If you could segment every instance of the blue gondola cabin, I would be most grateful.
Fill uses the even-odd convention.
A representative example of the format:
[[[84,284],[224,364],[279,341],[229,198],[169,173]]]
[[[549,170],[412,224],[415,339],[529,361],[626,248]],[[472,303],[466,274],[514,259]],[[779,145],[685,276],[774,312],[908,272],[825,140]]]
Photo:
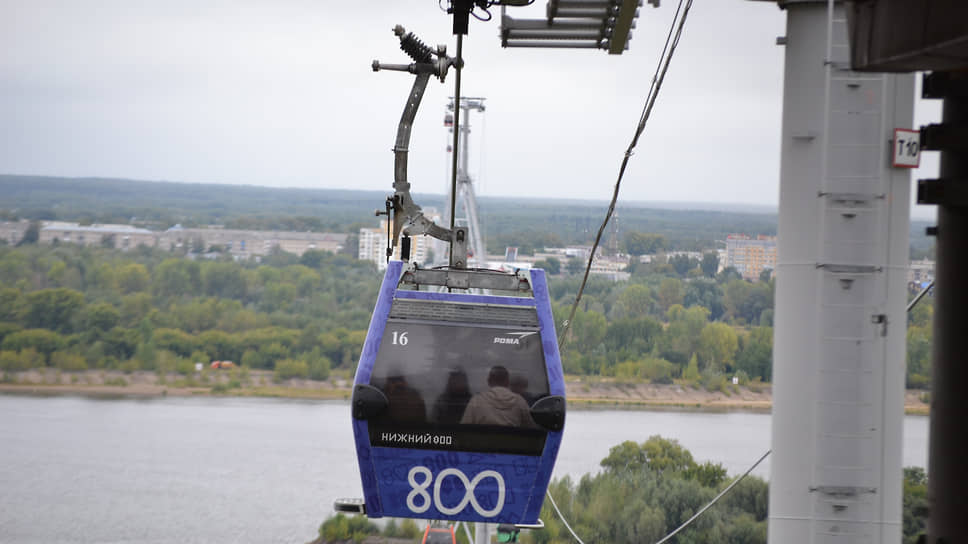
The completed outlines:
[[[357,370],[352,403],[353,427],[364,493],[365,513],[372,518],[384,516],[536,525],[561,441],[565,416],[565,388],[544,271],[536,269],[529,272],[530,296],[502,296],[408,290],[402,282],[404,263],[392,260],[388,265]]]

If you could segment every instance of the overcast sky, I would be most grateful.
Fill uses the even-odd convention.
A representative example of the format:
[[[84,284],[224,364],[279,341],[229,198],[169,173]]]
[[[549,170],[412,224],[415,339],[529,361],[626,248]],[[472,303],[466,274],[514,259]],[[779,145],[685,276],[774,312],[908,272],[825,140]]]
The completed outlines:
[[[400,23],[430,44],[445,43],[455,53],[450,19],[433,0],[290,0],[268,1],[0,0],[0,173],[105,177],[272,186],[392,190],[393,146],[398,120],[414,76],[395,72],[372,73],[370,62],[407,63],[391,27]],[[473,21],[464,45],[463,95],[486,97],[487,112],[472,115],[471,170],[481,195],[608,199],[623,154],[633,134],[676,2],[664,0],[660,8],[642,7],[629,52],[617,56],[594,50],[501,49],[497,21]],[[774,39],[784,34],[785,15],[774,4],[740,0],[697,0],[655,110],[623,184],[622,200],[777,204],[783,52]],[[409,177],[415,192],[445,193],[448,134],[442,124],[447,98],[454,93],[452,72],[445,85],[432,80],[416,120],[411,145]],[[930,122],[940,114],[936,103],[918,104],[918,122]],[[927,156],[915,178],[936,176],[937,160]],[[532,7],[513,15],[539,17],[544,0]],[[934,212],[919,206],[916,217]]]

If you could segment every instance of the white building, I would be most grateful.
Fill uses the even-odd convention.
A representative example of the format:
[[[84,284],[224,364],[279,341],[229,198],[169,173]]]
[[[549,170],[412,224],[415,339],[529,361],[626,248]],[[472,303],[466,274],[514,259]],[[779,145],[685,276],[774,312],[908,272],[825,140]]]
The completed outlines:
[[[375,262],[380,270],[386,269],[387,260],[386,251],[388,239],[387,220],[382,219],[378,228],[361,228],[359,234],[359,244],[358,259]],[[447,244],[429,236],[422,235],[411,237],[411,248],[410,261],[422,264],[432,264],[428,261],[442,262],[446,257]],[[424,212],[425,217],[440,225],[440,215],[432,208],[426,208]],[[399,260],[401,245],[398,240],[391,259]]]
[[[18,221],[0,222],[0,240],[4,241],[11,246],[20,242],[23,238],[30,225],[30,221],[25,220]]]
[[[908,273],[908,282],[911,283],[921,284],[933,281],[935,276],[935,261],[928,259],[922,259],[924,260],[911,261]]]
[[[77,223],[57,222],[44,222],[39,233],[39,242],[49,244],[56,243],[69,243],[86,246],[102,245],[125,250],[130,249],[143,245],[150,247],[156,246],[156,235],[152,231],[127,225],[113,224],[95,224],[82,226]]]

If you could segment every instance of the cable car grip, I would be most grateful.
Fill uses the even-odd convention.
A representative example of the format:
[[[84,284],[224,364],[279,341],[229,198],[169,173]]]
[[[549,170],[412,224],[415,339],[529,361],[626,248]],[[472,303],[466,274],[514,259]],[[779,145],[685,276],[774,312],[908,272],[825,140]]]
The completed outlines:
[[[412,125],[430,77],[435,76],[443,83],[450,66],[456,66],[458,61],[446,55],[446,46],[440,45],[433,49],[426,45],[411,32],[407,32],[401,25],[397,25],[392,32],[400,38],[401,47],[415,62],[409,65],[383,64],[376,60],[371,64],[374,71],[389,70],[410,72],[416,76],[398,126],[397,136],[393,150],[395,155],[394,172],[393,219],[387,222],[393,227],[388,252],[392,254],[393,248],[402,234],[410,236],[428,235],[451,244],[450,267],[457,268],[466,268],[466,251],[454,251],[455,245],[460,243],[459,233],[438,225],[424,215],[420,206],[414,202],[410,193],[410,184],[407,180],[407,165]]]
[[[483,289],[495,291],[508,291],[528,294],[532,293],[531,281],[527,270],[519,270],[514,273],[508,273],[491,270],[469,270],[457,268],[443,269],[445,268],[422,269],[411,263],[407,263],[399,283],[414,285],[431,285],[459,289]],[[456,230],[465,228],[461,227]]]

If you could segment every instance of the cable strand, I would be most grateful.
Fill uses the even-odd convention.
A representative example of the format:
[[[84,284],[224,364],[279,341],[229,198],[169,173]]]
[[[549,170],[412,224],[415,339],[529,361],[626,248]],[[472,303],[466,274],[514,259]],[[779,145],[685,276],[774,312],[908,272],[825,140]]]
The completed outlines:
[[[604,232],[614,212],[623,179],[630,159],[651,114],[672,58],[681,36],[688,13],[693,0],[680,0],[676,12],[678,19],[674,18],[668,33],[662,55],[659,60],[648,95],[633,138],[623,157],[609,206],[604,219],[600,226],[588,258],[582,281],[568,317],[564,322],[558,341],[560,350],[563,345],[574,319],[588,279],[594,258]]]
[[[690,518],[677,528],[657,542],[655,544],[662,544],[686,527],[716,503],[749,474],[764,460],[771,454],[772,450],[767,450],[747,471],[737,478],[706,505]]]

